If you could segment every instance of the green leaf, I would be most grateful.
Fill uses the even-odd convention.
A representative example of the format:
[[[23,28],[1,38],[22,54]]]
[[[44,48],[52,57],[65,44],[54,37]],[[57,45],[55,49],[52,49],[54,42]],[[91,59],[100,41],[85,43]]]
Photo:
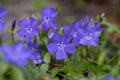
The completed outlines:
[[[111,59],[108,63],[108,64],[112,66],[115,66],[119,63],[120,57],[117,53],[117,55]]]
[[[106,54],[102,51],[99,51],[98,55],[97,56],[97,62],[98,66],[102,66],[104,63],[106,58]]]
[[[47,53],[43,56],[45,57],[43,58],[46,64],[49,64],[50,62],[51,57],[49,53]]]
[[[51,71],[51,75],[53,79],[60,70],[60,68],[58,67],[53,68]]]
[[[1,61],[0,62],[0,76],[4,74],[9,68],[9,64],[5,62]],[[2,65],[1,66],[1,64],[2,64]]]
[[[11,80],[25,80],[25,77],[21,69],[15,66],[12,66],[12,69],[10,70],[12,70],[10,74],[11,74]]]
[[[47,64],[42,64],[40,68],[40,72],[42,73],[46,73],[48,71],[49,65]]]
[[[108,26],[107,32],[108,30],[108,32],[115,31],[120,34],[120,28],[114,24],[110,22],[106,21],[104,21],[101,23]]]
[[[61,80],[57,77],[56,77],[54,78],[52,79],[54,80]]]

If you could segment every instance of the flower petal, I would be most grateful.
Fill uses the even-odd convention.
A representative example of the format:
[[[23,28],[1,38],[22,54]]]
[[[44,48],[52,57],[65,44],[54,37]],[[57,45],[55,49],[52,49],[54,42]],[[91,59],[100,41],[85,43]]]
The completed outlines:
[[[7,16],[8,12],[6,9],[0,8],[0,18],[5,18]]]
[[[31,41],[32,39],[32,35],[31,34],[27,34],[26,37],[26,41],[27,43]]]
[[[24,18],[18,22],[19,26],[23,27],[24,28],[29,27],[30,26],[26,18]]]
[[[88,45],[89,44],[89,40],[84,39],[86,38],[81,38],[79,42],[80,44],[84,45]]]
[[[55,22],[49,22],[50,27],[53,31],[57,30],[57,26]]]
[[[56,60],[61,60],[67,58],[67,55],[63,49],[58,49],[56,55]]]
[[[65,46],[65,51],[69,54],[74,54],[75,52],[75,45],[72,43],[73,44],[69,44]]]
[[[17,31],[18,36],[21,38],[22,38],[26,35],[26,31],[23,29],[21,29]]]
[[[47,22],[46,24],[45,21],[42,25],[42,31],[44,31],[48,30],[49,26]]]
[[[38,22],[35,18],[30,17],[30,23],[32,27],[37,25],[37,21]]]
[[[51,55],[52,55],[56,52],[57,48],[57,43],[50,43],[46,45],[47,48]]]
[[[99,41],[99,38],[97,37],[95,38],[94,38],[91,40],[90,40],[89,44],[93,46],[97,46]]]
[[[55,32],[52,38],[50,39],[51,41],[60,42],[62,41],[62,38],[60,34],[56,32]]]
[[[67,25],[66,25],[63,27],[64,31],[65,34],[70,34],[71,30],[69,26]]]
[[[2,31],[3,30],[5,25],[5,21],[4,20],[0,20],[0,31]]]

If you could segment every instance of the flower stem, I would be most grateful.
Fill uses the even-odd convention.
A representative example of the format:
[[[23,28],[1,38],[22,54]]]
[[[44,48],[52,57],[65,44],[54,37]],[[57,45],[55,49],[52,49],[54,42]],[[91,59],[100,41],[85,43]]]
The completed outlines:
[[[89,45],[85,46],[86,53],[86,57],[85,57],[88,62],[88,46]]]
[[[0,45],[2,45],[2,40],[0,36]]]
[[[11,26],[11,31],[12,43],[14,43],[15,42],[14,37],[14,30]]]
[[[100,51],[102,47],[102,45],[99,45],[97,49],[97,52],[94,58],[94,62],[95,62]]]

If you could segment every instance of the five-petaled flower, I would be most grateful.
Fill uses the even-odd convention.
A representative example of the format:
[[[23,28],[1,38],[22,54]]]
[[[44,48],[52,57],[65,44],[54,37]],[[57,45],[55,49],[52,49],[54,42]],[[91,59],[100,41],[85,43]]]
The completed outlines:
[[[3,44],[3,46],[1,48],[3,55],[3,60],[4,60],[11,63],[15,64],[21,67],[25,66],[28,60],[29,59],[30,59],[32,53],[30,49],[25,47],[23,43],[16,43],[12,46],[11,46],[7,44]]]
[[[97,22],[93,24],[89,23],[87,23],[83,28],[79,28],[79,33],[81,38],[80,39],[79,43],[83,45],[86,45],[97,46],[99,41],[99,37],[101,33],[102,29],[100,27],[100,23],[97,23]]]
[[[58,13],[54,8],[45,8],[41,10],[41,19],[40,24],[42,28],[42,31],[44,31],[48,30],[49,26],[51,30],[56,30],[57,28],[56,21],[56,17]]]
[[[4,28],[5,24],[5,20],[2,19],[5,18],[7,16],[8,12],[8,11],[2,8],[0,8],[0,30],[1,32]]]
[[[38,35],[38,31],[37,22],[39,22],[35,19],[31,17],[29,19],[29,23],[26,18],[23,18],[23,19],[19,21],[19,26],[21,26],[21,29],[17,31],[18,34],[20,38],[26,37],[26,42],[30,42],[33,36],[37,36]]]
[[[51,55],[54,55],[52,54],[56,53],[56,60],[59,60],[67,58],[67,54],[66,53],[70,54],[74,54],[75,52],[75,47],[74,43],[70,43],[70,39],[71,41],[70,37],[64,35],[63,37],[58,33],[56,32],[51,39],[51,43],[47,44],[47,48]]]

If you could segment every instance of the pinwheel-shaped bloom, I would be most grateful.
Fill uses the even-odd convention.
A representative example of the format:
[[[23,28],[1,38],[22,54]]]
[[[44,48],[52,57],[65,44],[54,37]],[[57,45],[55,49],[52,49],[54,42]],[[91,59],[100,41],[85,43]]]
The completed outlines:
[[[23,43],[17,43],[12,46],[12,47],[7,44],[3,44],[2,49],[1,47],[3,55],[3,60],[4,60],[11,63],[15,64],[21,67],[25,66],[28,60],[29,58],[30,60],[31,54],[32,53],[30,49],[25,47]]]
[[[51,28],[49,29],[56,30],[57,28],[56,21],[56,17],[58,13],[54,8],[45,8],[41,10],[41,19],[40,24],[42,27],[42,31],[44,31],[48,30],[49,26]]]
[[[70,43],[70,39],[71,40],[68,36],[63,36],[63,38],[60,34],[56,33],[55,33],[51,39],[51,43],[47,44],[47,48],[51,55],[55,54],[56,52],[56,60],[59,60],[67,58],[67,53],[70,54],[74,54],[75,52],[75,47],[74,43]]]
[[[79,33],[81,36],[79,43],[83,45],[86,45],[97,46],[99,41],[99,37],[101,33],[102,29],[100,27],[100,23],[96,23],[93,25],[90,23],[86,24],[83,28],[79,28]]]
[[[28,22],[26,18],[23,18],[23,19],[19,21],[19,26],[21,26],[21,29],[17,31],[19,37],[21,38],[26,37],[26,42],[30,42],[33,36],[37,36],[38,34],[37,20],[31,17],[30,17]]]
[[[76,46],[77,45],[78,46],[79,45],[79,41],[80,37],[78,30],[78,27],[75,27],[74,23],[72,26],[74,27],[71,28],[68,26],[67,25],[63,27],[64,29],[64,31],[65,35],[69,36],[72,40],[73,38],[73,40]]]
[[[8,12],[8,11],[2,8],[0,8],[0,30],[1,32],[4,28],[5,24],[5,20],[2,19],[5,18],[7,16]]]
[[[110,75],[106,77],[105,80],[114,80],[116,79],[112,76]]]

